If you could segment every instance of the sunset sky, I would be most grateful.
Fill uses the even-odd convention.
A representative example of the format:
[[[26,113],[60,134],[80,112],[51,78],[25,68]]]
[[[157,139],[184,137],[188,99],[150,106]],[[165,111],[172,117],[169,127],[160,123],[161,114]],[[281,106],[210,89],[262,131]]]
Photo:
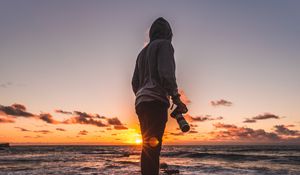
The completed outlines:
[[[135,144],[140,138],[138,121],[134,108],[134,95],[131,89],[131,79],[137,55],[148,40],[148,30],[152,22],[161,15],[170,22],[174,35],[172,43],[175,51],[177,82],[188,105],[189,111],[185,118],[193,125],[190,133],[181,134],[174,119],[169,118],[164,140],[166,144],[226,144],[245,143],[249,144],[266,143],[300,143],[300,1],[285,0],[245,1],[234,0],[224,1],[191,1],[168,0],[160,1],[116,1],[112,0],[102,1],[26,1],[2,0],[0,4],[0,142],[7,142],[19,144]]]

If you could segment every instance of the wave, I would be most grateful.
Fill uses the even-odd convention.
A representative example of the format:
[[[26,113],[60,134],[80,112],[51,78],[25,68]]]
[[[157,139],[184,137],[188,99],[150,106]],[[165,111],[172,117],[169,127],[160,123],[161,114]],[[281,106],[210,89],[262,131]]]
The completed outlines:
[[[293,162],[298,163],[300,164],[300,157],[298,156],[280,156],[270,155],[248,154],[228,153],[219,153],[199,152],[193,152],[179,151],[177,152],[168,152],[162,153],[163,158],[164,157],[168,157],[187,158],[201,158],[220,159],[224,159],[232,161],[250,161],[265,160],[269,160],[279,162],[289,162],[289,163]]]
[[[254,148],[249,148],[241,149],[229,150],[232,152],[300,152],[300,148],[290,148],[284,149],[281,147],[279,148],[268,148],[264,149]]]

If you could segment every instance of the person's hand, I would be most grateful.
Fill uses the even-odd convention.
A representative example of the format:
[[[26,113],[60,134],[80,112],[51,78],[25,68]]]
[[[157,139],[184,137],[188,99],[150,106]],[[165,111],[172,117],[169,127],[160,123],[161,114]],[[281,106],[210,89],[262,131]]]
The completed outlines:
[[[181,101],[180,96],[175,96],[177,97],[173,97],[172,100],[175,105],[176,105],[179,112],[183,113],[183,114],[188,112],[187,106]]]

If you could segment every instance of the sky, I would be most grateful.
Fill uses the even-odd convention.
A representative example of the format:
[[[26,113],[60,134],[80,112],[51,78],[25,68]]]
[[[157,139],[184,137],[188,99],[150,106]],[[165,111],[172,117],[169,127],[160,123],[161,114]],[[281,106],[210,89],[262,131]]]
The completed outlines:
[[[175,52],[177,82],[185,100],[188,104],[189,112],[185,117],[191,125],[191,131],[183,134],[178,128],[175,120],[169,117],[164,139],[165,144],[277,144],[300,143],[300,60],[299,56],[300,42],[300,2],[295,0],[279,1],[275,0],[257,1],[218,0],[210,1],[179,1],[175,0],[153,1],[66,1],[25,1],[5,0],[0,2],[0,142],[8,142],[16,144],[130,144],[139,143],[140,135],[138,120],[134,107],[135,97],[131,88],[131,79],[137,55],[148,41],[148,31],[153,21],[161,16],[168,20],[171,25],[174,35],[172,42]]]

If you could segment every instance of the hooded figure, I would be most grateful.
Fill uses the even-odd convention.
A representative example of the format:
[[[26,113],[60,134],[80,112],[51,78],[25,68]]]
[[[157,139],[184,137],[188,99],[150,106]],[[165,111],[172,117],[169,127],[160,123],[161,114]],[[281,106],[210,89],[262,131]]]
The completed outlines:
[[[172,30],[169,24],[164,18],[160,17],[161,18],[156,19],[153,23],[150,29],[149,34],[150,42],[154,41],[156,39],[165,39],[170,41],[170,42],[172,41],[172,37],[173,35]]]
[[[138,106],[141,102],[148,101],[154,101],[154,100],[162,102],[169,106],[169,96],[179,96],[178,91],[175,75],[175,70],[174,49],[171,43],[173,34],[171,28],[169,24],[164,18],[160,17],[161,18],[156,19],[151,26],[149,33],[150,41],[142,50],[138,56],[136,63],[134,74],[132,80],[132,87],[134,92],[136,96],[136,100],[135,105]]]
[[[132,80],[132,89],[136,96],[135,105],[136,112],[138,116],[143,140],[143,145],[141,157],[141,171],[143,175],[159,175],[159,158],[162,142],[162,138],[167,120],[168,114],[168,109],[170,105],[169,101],[171,96],[173,102],[183,113],[187,112],[186,106],[180,99],[177,86],[175,74],[175,68],[174,49],[171,43],[173,34],[172,35],[172,30],[169,24],[164,18],[160,17],[153,22],[149,32],[150,42],[142,49],[137,58],[134,72]]]

